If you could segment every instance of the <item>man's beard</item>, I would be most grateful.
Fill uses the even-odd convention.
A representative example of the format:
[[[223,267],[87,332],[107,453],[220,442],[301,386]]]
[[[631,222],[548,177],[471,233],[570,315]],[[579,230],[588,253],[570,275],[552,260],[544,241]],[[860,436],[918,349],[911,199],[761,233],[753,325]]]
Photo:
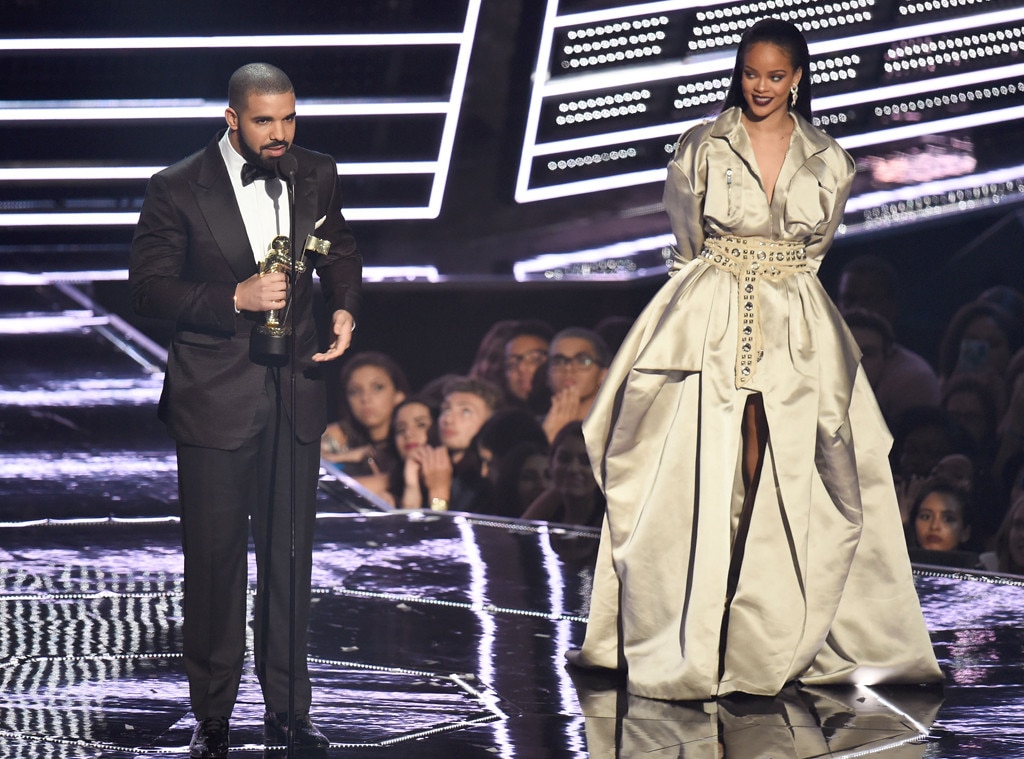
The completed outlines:
[[[276,172],[277,165],[281,157],[272,157],[264,158],[261,153],[254,151],[250,146],[245,137],[244,133],[239,129],[239,141],[240,153],[247,163],[263,167]],[[269,148],[281,146],[289,147],[289,144],[285,142],[274,142],[262,147]]]

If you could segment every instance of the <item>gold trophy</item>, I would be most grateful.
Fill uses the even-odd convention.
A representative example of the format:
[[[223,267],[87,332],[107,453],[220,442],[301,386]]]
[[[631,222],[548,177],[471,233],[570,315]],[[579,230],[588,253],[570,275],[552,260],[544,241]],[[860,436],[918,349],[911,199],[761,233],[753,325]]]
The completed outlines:
[[[291,303],[291,287],[294,283],[296,276],[302,274],[307,268],[303,257],[306,251],[326,256],[332,243],[308,235],[302,256],[296,258],[293,272],[290,242],[288,236],[278,235],[272,240],[265,258],[259,264],[260,276],[273,272],[282,272],[287,275],[289,282],[289,290],[283,308],[266,311],[264,323],[254,328],[250,340],[250,357],[254,362],[270,366],[282,366],[288,363],[290,356],[290,339],[292,330],[289,318]]]

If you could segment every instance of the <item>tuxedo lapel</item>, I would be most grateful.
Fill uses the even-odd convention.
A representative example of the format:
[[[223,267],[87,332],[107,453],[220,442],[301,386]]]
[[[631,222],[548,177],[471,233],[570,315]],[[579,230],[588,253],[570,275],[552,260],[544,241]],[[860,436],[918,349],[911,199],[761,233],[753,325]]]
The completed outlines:
[[[198,177],[192,186],[195,199],[222,255],[238,281],[244,281],[257,271],[254,256],[232,186],[216,138],[207,148],[202,155]]]
[[[317,185],[316,180],[316,174],[311,163],[303,161],[299,166],[295,182],[295,226],[297,241],[296,253],[301,257],[303,246],[305,245],[306,229],[312,234],[315,222]]]

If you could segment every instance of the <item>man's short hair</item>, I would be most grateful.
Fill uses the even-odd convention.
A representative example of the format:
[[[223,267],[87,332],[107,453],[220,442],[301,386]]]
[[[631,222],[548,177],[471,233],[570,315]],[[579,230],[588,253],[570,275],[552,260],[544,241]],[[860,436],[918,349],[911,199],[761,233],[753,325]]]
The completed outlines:
[[[583,339],[591,344],[596,362],[601,368],[607,368],[611,360],[611,354],[604,339],[595,331],[581,327],[570,327],[557,332],[550,342],[549,355],[559,340],[565,338],[572,338]]]
[[[230,78],[228,89],[228,105],[237,113],[241,113],[246,109],[250,95],[273,95],[291,93],[294,89],[289,77],[280,69],[270,64],[257,62],[247,64],[237,69]]]
[[[482,378],[460,377],[452,379],[445,384],[443,390],[443,399],[456,392],[472,394],[480,397],[492,412],[501,409],[504,404],[504,393],[496,384]]]
[[[882,338],[884,347],[887,352],[895,341],[894,332],[888,320],[875,312],[859,308],[854,308],[842,313],[848,327],[868,329],[877,332]]]

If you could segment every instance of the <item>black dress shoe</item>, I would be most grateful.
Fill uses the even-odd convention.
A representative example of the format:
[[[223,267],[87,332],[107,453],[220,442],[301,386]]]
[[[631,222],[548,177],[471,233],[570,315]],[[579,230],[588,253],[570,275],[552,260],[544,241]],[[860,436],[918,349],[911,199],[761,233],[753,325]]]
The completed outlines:
[[[195,729],[189,746],[191,759],[222,759],[227,756],[229,744],[229,726],[227,718],[219,717],[215,717],[200,720]]]
[[[294,746],[304,748],[311,748],[326,749],[330,744],[328,738],[312,723],[308,714],[298,714],[289,722],[287,712],[276,713],[271,711],[266,711],[264,719],[264,740],[275,745],[287,745],[289,730],[294,726]]]

